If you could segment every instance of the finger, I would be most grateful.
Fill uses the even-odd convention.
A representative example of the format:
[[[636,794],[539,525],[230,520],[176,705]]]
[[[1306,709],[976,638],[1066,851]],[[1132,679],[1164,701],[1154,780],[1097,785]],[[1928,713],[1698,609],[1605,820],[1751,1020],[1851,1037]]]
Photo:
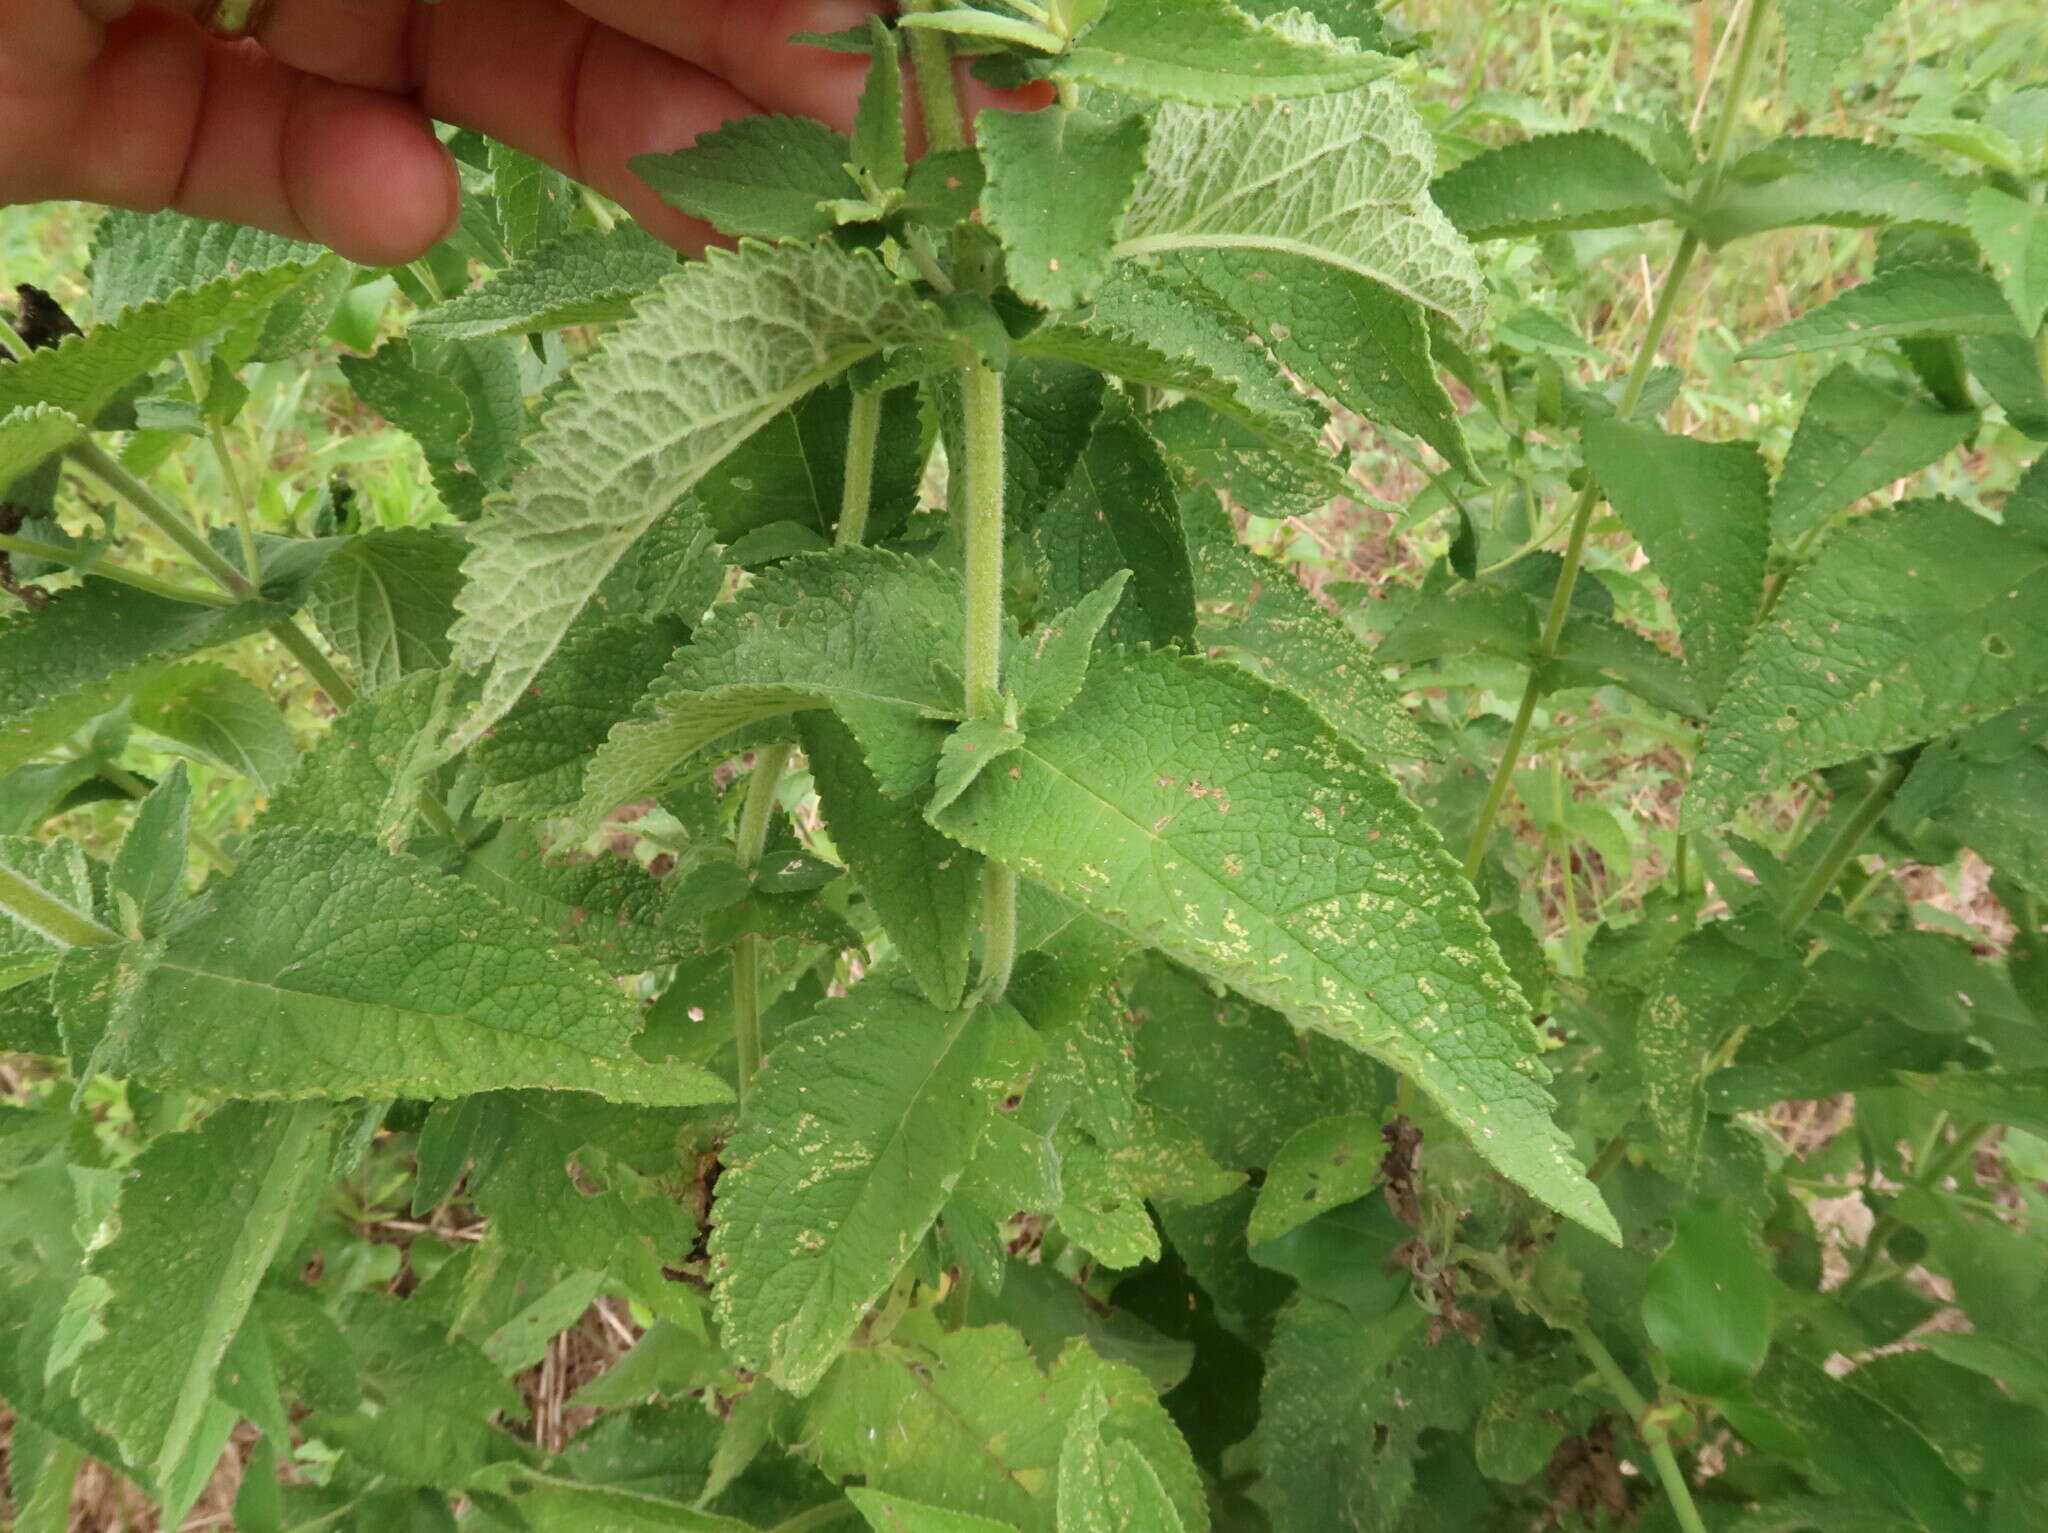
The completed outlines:
[[[105,29],[87,64],[0,95],[0,190],[23,201],[69,196],[147,211],[169,207],[319,241],[367,264],[392,264],[418,255],[453,224],[457,189],[452,166],[419,109],[407,101],[299,74],[249,46],[214,43],[189,23],[152,9],[140,9]]]

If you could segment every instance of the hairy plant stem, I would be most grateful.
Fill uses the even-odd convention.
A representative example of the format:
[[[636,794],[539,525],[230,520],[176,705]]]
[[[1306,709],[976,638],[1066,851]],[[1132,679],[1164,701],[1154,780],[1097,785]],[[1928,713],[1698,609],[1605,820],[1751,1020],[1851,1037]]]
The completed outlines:
[[[223,593],[199,587],[181,585],[109,563],[91,563],[80,558],[89,551],[12,536],[0,535],[0,554],[35,558],[66,565],[87,564],[77,573],[108,579],[170,600],[216,608],[232,607],[238,604],[236,599]]]
[[[1563,562],[1520,703],[1464,859],[1466,876],[1475,878],[1523,749],[1549,667],[1557,653],[1582,565],[1592,518],[1603,497],[1589,473],[1572,511]],[[1614,415],[1624,423],[1633,417],[1677,308],[1680,293],[1702,247],[1698,234],[1684,233],[1669,267]],[[1768,0],[1751,0],[1728,96],[1717,126],[1699,186],[1698,201],[1708,204],[1719,191],[1735,126],[1742,114],[1758,55]]]
[[[749,933],[738,938],[733,951],[734,1030],[736,1053],[736,1082],[739,1105],[744,1109],[749,1086],[762,1061],[759,973],[762,939]],[[782,780],[794,747],[781,743],[763,748],[756,756],[736,832],[735,857],[742,872],[750,873],[759,863],[764,852]]]
[[[0,864],[0,910],[23,926],[64,947],[106,946],[122,941],[120,934],[101,924],[89,914],[77,910],[3,864]]]
[[[882,394],[878,389],[854,392],[845,451],[842,499],[834,547],[850,548],[864,542],[871,508],[882,411]],[[741,1108],[762,1059],[760,1028],[760,969],[763,944],[761,937],[749,933],[738,938],[733,951],[733,984],[737,1095]],[[744,873],[756,868],[764,851],[781,783],[794,748],[782,743],[757,753],[736,833],[736,861]]]
[[[1647,1447],[1677,1524],[1687,1533],[1705,1533],[1705,1528],[1662,1424],[1653,1416],[1650,1404],[1635,1387],[1609,1351],[1588,1328],[1571,1327],[1570,1335],[1616,1399],[1630,1415],[1635,1429]]]
[[[976,356],[962,365],[961,382],[965,418],[963,488],[960,504],[966,569],[966,621],[965,668],[967,708],[972,719],[1003,721],[1006,715],[1000,672],[1004,581],[1004,383],[1001,375]],[[1018,880],[1015,872],[991,862],[985,865],[982,890],[983,912],[982,995],[996,1000],[1006,991],[1016,957]]]
[[[1798,930],[1841,876],[1867,834],[1892,804],[1912,765],[1910,756],[1892,760],[1825,849],[1818,863],[1790,898],[1781,912],[1781,919],[1788,932]]]
[[[928,148],[941,152],[961,150],[969,146],[954,76],[952,46],[945,34],[920,28],[905,28]],[[938,0],[908,0],[902,9],[907,13],[932,13],[947,8]]]
[[[102,482],[196,562],[230,596],[242,603],[263,599],[257,584],[214,549],[194,526],[96,443],[85,441],[66,450],[71,461]],[[359,698],[359,693],[295,619],[284,617],[266,625],[266,631],[293,656],[339,711],[347,711]],[[459,828],[449,811],[431,791],[422,787],[418,796],[419,813],[432,829],[458,846],[465,844]]]

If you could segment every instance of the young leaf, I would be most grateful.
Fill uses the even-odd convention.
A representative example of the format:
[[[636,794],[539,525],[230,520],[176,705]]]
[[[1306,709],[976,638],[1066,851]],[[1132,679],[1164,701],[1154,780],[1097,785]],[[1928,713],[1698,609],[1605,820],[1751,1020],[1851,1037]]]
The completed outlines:
[[[833,841],[895,948],[933,1005],[950,1010],[958,1005],[967,980],[970,947],[976,925],[981,859],[945,839],[923,821],[920,806],[884,796],[862,757],[857,741],[835,715],[815,711],[802,718],[801,737],[819,795],[819,808]]]
[[[1217,107],[1359,89],[1393,69],[1393,60],[1361,50],[1299,23],[1285,28],[1256,18],[1226,0],[1177,0],[1171,4],[1141,4],[1117,3],[1054,64],[1051,75],[1127,94]]]
[[[1482,153],[1437,179],[1430,192],[1452,224],[1470,239],[1492,239],[1637,225],[1673,216],[1678,208],[1660,172],[1624,139],[1594,128],[1565,133],[1548,134]]]
[[[304,274],[300,267],[285,265],[265,270],[242,272],[178,291],[162,301],[147,301],[123,312],[118,317],[0,369],[0,416],[36,404],[55,405],[90,426],[128,387],[182,351],[199,345],[264,311]]]
[[[1750,443],[1710,444],[1615,420],[1588,421],[1584,435],[1587,464],[1665,582],[1684,642],[1688,666],[1704,698],[1714,699],[1737,662],[1761,598],[1770,536],[1771,501],[1768,468]]]
[[[441,669],[451,657],[446,631],[454,619],[454,600],[461,587],[462,540],[445,529],[400,528],[372,531],[347,540],[325,559],[308,592],[308,612],[330,643],[349,660],[352,675],[360,690],[373,693],[417,671]]]
[[[1110,1407],[1099,1385],[1090,1385],[1068,1425],[1059,1460],[1057,1511],[1059,1533],[1182,1533],[1184,1525],[1158,1477],[1130,1442],[1105,1443],[1101,1427]]]
[[[146,214],[114,209],[101,218],[93,232],[90,266],[93,313],[102,324],[148,303],[162,303],[218,280],[223,273],[262,273],[288,267],[295,278],[316,265],[336,262],[330,251],[319,246],[231,223],[203,220],[172,212]]]
[[[861,1476],[871,1490],[950,1508],[968,1508],[1029,1533],[1057,1533],[1058,1468],[1067,1428],[1091,1385],[1100,1388],[1110,1406],[1102,1427],[1105,1442],[1129,1442],[1153,1465],[1184,1525],[1197,1530],[1208,1526],[1201,1480],[1192,1458],[1147,1378],[1132,1366],[1099,1358],[1080,1342],[1070,1342],[1044,1373],[1021,1334],[1003,1325],[943,1332],[924,1314],[913,1314],[886,1343],[850,1352],[812,1400],[805,1426],[824,1470],[836,1477]],[[877,1422],[895,1423],[900,1431],[870,1432]]]
[[[1774,1280],[1739,1219],[1718,1204],[1692,1204],[1673,1213],[1677,1236],[1652,1265],[1643,1302],[1642,1321],[1680,1388],[1709,1396],[1726,1394],[1760,1368],[1770,1344],[1770,1297]]]
[[[1322,1213],[1369,1194],[1378,1183],[1383,1147],[1378,1114],[1354,1114],[1324,1119],[1303,1128],[1287,1141],[1270,1165],[1245,1235],[1253,1245],[1277,1239]]]
[[[2048,310],[2048,209],[1996,188],[1981,187],[1970,196],[1967,221],[2016,317],[2022,334],[2031,335],[2039,329]]]
[[[133,936],[157,936],[183,895],[189,857],[191,790],[183,762],[177,762],[139,808],[112,867],[108,888],[117,901],[125,899],[135,915]]]
[[[879,550],[861,548],[791,559],[760,576],[737,601],[719,611],[651,689],[634,718],[615,727],[587,771],[582,814],[587,821],[663,787],[694,753],[743,725],[805,709],[835,707],[857,736],[883,792],[899,798],[928,782],[945,732],[941,719],[959,714],[961,703],[934,672],[931,656],[956,652],[964,618],[961,576],[938,565]]]
[[[572,850],[546,849],[528,827],[507,827],[464,859],[459,876],[552,933],[559,944],[579,948],[610,972],[632,976],[695,953],[694,934],[668,911],[676,888],[628,856],[578,857]]]
[[[1781,139],[1741,157],[1730,168],[1717,200],[1697,216],[1702,237],[1713,247],[1770,229],[1814,225],[1845,227],[1922,226],[1963,232],[1967,227],[1970,184],[1904,149],[1827,136],[1800,136]]]
[[[1869,33],[1891,12],[1898,0],[1783,0],[1780,13],[1787,42],[1786,90],[1790,105],[1811,106],[1822,102],[1835,76],[1855,57]]]
[[[1076,704],[934,819],[942,831],[1048,885],[1099,917],[1235,988],[1412,1076],[1497,1168],[1558,1211],[1610,1237],[1614,1220],[1574,1166],[1569,1142],[1555,1129],[1523,1002],[1441,844],[1386,775],[1294,698],[1229,667],[1160,653],[1098,658]],[[1219,734],[1215,719],[1242,721]]]
[[[691,147],[668,154],[643,154],[631,160],[631,168],[671,205],[710,223],[726,235],[774,240],[813,240],[835,228],[833,216],[820,204],[853,196],[858,189],[845,170],[852,149],[847,137],[809,118],[756,115],[742,117],[698,138]]]
[[[287,607],[256,601],[229,608],[193,605],[91,577],[35,613],[22,612],[0,623],[0,771],[8,770],[52,747],[94,718],[113,709],[158,674],[168,662],[254,634],[289,613]]]
[[[0,989],[21,985],[53,968],[64,949],[74,944],[82,928],[95,924],[93,888],[83,850],[73,841],[41,841],[9,836],[0,838],[0,919]]]
[[[573,182],[549,165],[494,140],[489,147],[494,207],[508,253],[522,260],[565,233],[577,193]]]
[[[2013,313],[1994,280],[1983,273],[1950,264],[1929,262],[1892,267],[1753,343],[1739,354],[1739,360],[1763,359],[1887,340],[1986,335],[1997,336],[2018,333]]]
[[[1972,437],[1980,419],[1976,411],[1942,409],[1909,390],[1842,363],[1823,378],[1809,396],[1773,492],[1771,512],[1774,534],[1788,544],[1808,535],[1855,502],[1932,463]]]
[[[1048,29],[1006,14],[963,7],[955,9],[912,13],[901,18],[898,25],[913,30],[930,30],[963,39],[971,51],[982,43],[1006,45],[1046,54],[1060,53],[1065,46],[1065,39]]]
[[[591,1091],[618,1101],[691,1104],[726,1099],[724,1083],[692,1066],[648,1067],[632,1052],[639,1010],[592,962],[552,946],[545,930],[467,885],[436,877],[421,863],[387,855],[354,837],[308,830],[275,830],[256,836],[233,874],[209,888],[186,920],[162,939],[124,951],[109,994],[115,1008],[99,1061],[105,1070],[164,1087],[246,1097],[444,1097],[519,1086]]]
[[[886,981],[861,986],[778,1043],[750,1094],[744,1120],[725,1148],[711,1251],[714,1292],[724,1340],[736,1358],[799,1395],[811,1392],[841,1352],[868,1308],[902,1268],[946,1202],[986,1128],[1003,1084],[982,1079],[995,1028],[1023,1025],[1008,1011],[941,1012]]]
[[[1375,757],[1430,757],[1431,747],[1411,722],[1374,656],[1352,636],[1344,624],[1303,589],[1292,571],[1242,546],[1225,510],[1212,492],[1202,491],[1181,500],[1181,514],[1193,567],[1198,614],[1195,643],[1207,654],[1229,660],[1310,703],[1336,731]]]
[[[440,497],[451,514],[466,520],[477,516],[488,488],[483,475],[467,455],[466,444],[478,425],[471,401],[458,382],[417,360],[410,339],[386,341],[370,358],[343,356],[338,363],[351,388],[362,402],[418,444]]]
[[[1724,822],[1740,804],[1812,770],[1913,744],[1987,717],[2048,690],[2048,539],[2039,528],[2000,528],[1951,501],[1914,501],[1887,507],[1838,530],[1791,583],[1768,623],[1756,634],[1713,716],[1686,796],[1682,824],[1700,830]]]
[[[875,1533],[1018,1533],[1014,1524],[997,1522],[971,1513],[948,1510],[859,1487],[849,1487],[846,1493]]]
[[[879,18],[871,16],[868,22],[872,51],[868,77],[857,109],[850,147],[851,160],[884,192],[903,188],[908,173],[901,63],[895,34]]]
[[[1429,197],[1433,149],[1428,132],[1400,87],[1384,81],[1360,90],[1290,102],[1259,102],[1228,110],[1206,110],[1168,102],[1156,115],[1146,169],[1123,224],[1117,251],[1125,257],[1209,249],[1248,249],[1305,256],[1355,272],[1469,327],[1484,312],[1482,285],[1471,251]]]
[[[1305,383],[1372,420],[1420,437],[1470,480],[1482,478],[1465,441],[1454,404],[1438,378],[1425,313],[1414,302],[1369,279],[1303,257],[1221,251],[1202,254],[1188,262],[1189,269],[1207,287],[1221,296],[1287,367]]]
[[[678,270],[677,253],[630,224],[613,231],[577,231],[540,246],[515,265],[496,273],[476,289],[426,311],[408,325],[407,334],[418,339],[449,340],[527,334],[573,326],[609,324],[628,318],[636,301]]]
[[[257,1286],[325,1164],[325,1105],[269,1106],[231,1104],[214,1112],[198,1130],[164,1136],[142,1153],[114,1208],[110,1237],[92,1251],[88,1270],[105,1286],[106,1298],[72,1384],[86,1413],[109,1433],[131,1460],[166,1476],[194,1442],[213,1392],[215,1372],[246,1316]]]
[[[943,320],[869,256],[816,247],[745,247],[734,253],[717,253],[665,283],[576,375],[579,384],[549,415],[530,444],[533,465],[517,476],[474,533],[455,641],[463,665],[491,667],[483,701],[458,738],[469,745],[517,701],[621,555],[671,502],[780,411],[860,359],[896,343],[938,343],[945,334]],[[661,409],[640,407],[649,376],[664,380]]]
[[[1083,109],[1058,109],[1029,113],[986,110],[977,119],[977,137],[989,178],[982,205],[989,224],[1004,243],[1009,283],[1026,299],[1052,309],[1069,309],[1087,301],[1114,269],[1110,246],[1145,163],[1149,124],[1138,115],[1111,122]]]
[[[4,491],[50,458],[85,435],[85,428],[77,419],[64,411],[50,406],[31,406],[11,411],[0,419],[0,491]]]
[[[1337,461],[1326,454],[1307,459],[1274,449],[1233,418],[1217,413],[1197,400],[1188,399],[1146,416],[1146,427],[1165,450],[1182,484],[1207,485],[1228,495],[1251,513],[1278,519],[1317,512],[1332,499],[1350,494],[1354,485]]]

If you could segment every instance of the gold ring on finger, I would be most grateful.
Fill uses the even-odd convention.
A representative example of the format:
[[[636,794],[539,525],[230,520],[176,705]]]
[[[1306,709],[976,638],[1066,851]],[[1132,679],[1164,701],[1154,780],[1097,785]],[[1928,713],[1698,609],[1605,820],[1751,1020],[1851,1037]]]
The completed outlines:
[[[199,15],[200,25],[213,36],[230,41],[241,40],[255,35],[263,25],[272,0],[205,0]]]

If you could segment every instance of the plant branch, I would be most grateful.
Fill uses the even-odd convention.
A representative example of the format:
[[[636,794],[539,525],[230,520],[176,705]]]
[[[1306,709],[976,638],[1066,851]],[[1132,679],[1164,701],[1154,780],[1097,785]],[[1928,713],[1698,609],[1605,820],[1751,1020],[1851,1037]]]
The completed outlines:
[[[260,579],[261,561],[256,542],[250,503],[234,463],[224,428],[218,422],[208,421],[207,439],[226,487],[241,544],[245,571],[253,579]],[[181,358],[196,405],[204,412],[207,404],[206,378],[192,352],[186,351]]]
[[[188,555],[227,593],[243,601],[259,599],[260,593],[255,582],[220,554],[188,519],[160,499],[157,494],[96,443],[88,440],[73,445],[65,453],[76,465],[98,479]]]
[[[1939,1151],[1925,1156],[1923,1167],[1913,1178],[1907,1190],[1931,1191],[1963,1160],[1974,1152],[1981,1140],[1998,1125],[1987,1122],[1974,1122],[1958,1128],[1954,1140]],[[1904,1222],[1894,1213],[1889,1211],[1874,1222],[1855,1269],[1836,1292],[1841,1298],[1846,1299],[1874,1282],[1878,1275],[1878,1262],[1890,1240]]]
[[[0,862],[0,910],[30,930],[63,947],[87,947],[111,945],[122,941],[120,934],[101,924],[89,914],[80,911]]]
[[[932,150],[943,152],[965,149],[968,145],[954,74],[951,42],[943,33],[923,28],[905,28],[927,144]],[[934,13],[945,8],[938,0],[908,0],[903,9],[909,13]]]
[[[1892,760],[1822,853],[1822,857],[1782,909],[1781,920],[1788,932],[1797,930],[1812,913],[1840,877],[1866,836],[1890,806],[1913,764],[1909,755]]]
[[[845,469],[841,508],[834,545],[841,548],[856,546],[864,542],[872,502],[874,473],[884,397],[879,389],[857,390],[853,394],[845,458]]]
[[[89,574],[117,582],[169,600],[216,608],[224,608],[239,605],[235,598],[213,590],[178,584],[109,563],[95,563],[81,557],[101,550],[82,550],[14,536],[0,535],[0,553],[35,558],[69,566],[83,565],[77,572],[82,576]]]
[[[1648,1449],[1676,1521],[1685,1533],[1705,1533],[1705,1527],[1669,1443],[1668,1435],[1642,1394],[1638,1391],[1602,1342],[1586,1327],[1572,1327],[1569,1334],[1629,1416]]]
[[[1582,565],[1592,517],[1602,499],[1598,484],[1589,475],[1572,511],[1563,562],[1522,697],[1483,810],[1467,848],[1464,866],[1468,878],[1476,876],[1533,718],[1547,664],[1557,654]],[[1674,315],[1681,290],[1702,246],[1698,235],[1688,230],[1680,239],[1616,409],[1616,419],[1625,422],[1634,416]],[[1729,93],[1700,179],[1699,200],[1709,201],[1719,190],[1735,126],[1743,111],[1758,54],[1768,0],[1751,0]]]

